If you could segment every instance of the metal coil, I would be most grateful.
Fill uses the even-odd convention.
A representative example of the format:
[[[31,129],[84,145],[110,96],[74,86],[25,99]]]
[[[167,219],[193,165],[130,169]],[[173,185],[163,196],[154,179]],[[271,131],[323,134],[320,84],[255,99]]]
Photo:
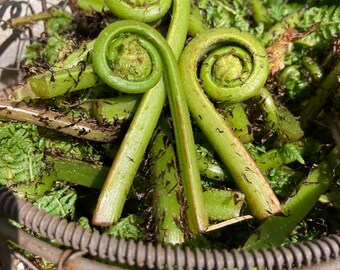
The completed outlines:
[[[81,226],[58,217],[54,217],[14,194],[7,187],[0,187],[0,213],[5,216],[18,222],[44,237],[54,240],[63,245],[86,253],[96,258],[105,259],[117,264],[146,269],[215,269],[251,269],[255,267],[259,269],[292,269],[337,260],[340,255],[340,235],[331,235],[322,239],[310,241],[282,247],[247,251],[227,250],[219,250],[215,249],[209,250],[191,249],[185,246],[165,247],[158,244],[147,243],[140,241],[121,239],[85,229]]]

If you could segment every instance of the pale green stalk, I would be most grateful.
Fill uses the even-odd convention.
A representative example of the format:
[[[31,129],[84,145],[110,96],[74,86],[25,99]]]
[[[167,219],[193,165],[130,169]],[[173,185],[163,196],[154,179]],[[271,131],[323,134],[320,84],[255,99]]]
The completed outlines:
[[[280,145],[287,142],[294,142],[299,140],[304,134],[303,130],[301,129],[300,124],[290,112],[286,108],[276,105],[275,101],[271,94],[267,89],[268,88],[263,87],[260,91],[259,95],[256,96],[257,101],[263,112],[264,117],[266,122],[265,124],[268,131],[273,130],[277,133],[278,139],[278,144]]]
[[[266,7],[263,5],[263,1],[261,0],[246,0],[245,2],[249,7],[256,22],[257,23],[264,23],[264,24],[268,23],[270,18],[269,17]]]
[[[155,131],[156,135],[150,150],[150,163],[153,182],[153,197],[156,227],[156,238],[158,242],[175,245],[183,243],[185,239],[183,224],[183,220],[181,207],[183,207],[183,196],[180,184],[180,178],[173,140],[169,124],[165,118],[160,118],[158,127]]]
[[[140,101],[142,97],[141,95],[132,95],[128,94],[124,95],[110,98],[98,99],[93,101],[92,109],[92,113],[99,123],[107,122],[110,123],[117,121],[127,120],[131,120],[137,109]]]
[[[331,153],[327,155],[323,161],[321,161],[317,168],[313,169],[305,180],[303,180],[282,205],[282,216],[274,216],[269,218],[261,224],[249,238],[245,244],[244,249],[250,249],[267,248],[281,245],[287,238],[297,225],[308,213],[312,209],[319,198],[327,189],[331,185],[332,181],[336,174],[339,176],[339,152],[336,148]]]
[[[252,141],[253,139],[253,133],[252,128],[246,113],[244,109],[244,105],[241,103],[236,103],[232,104],[225,104],[225,106],[223,106],[225,119],[228,125],[234,132],[241,141],[243,143],[247,143]]]
[[[103,0],[77,0],[77,4],[80,8],[85,10],[87,11],[94,10],[97,12],[99,12],[108,11],[108,7],[105,5],[105,1]]]
[[[302,109],[301,116],[301,124],[303,128],[308,128],[316,118],[320,112],[329,100],[332,95],[333,91],[339,87],[340,65],[340,61],[338,61],[334,68],[331,71],[322,82],[314,94],[310,97],[306,106]]]

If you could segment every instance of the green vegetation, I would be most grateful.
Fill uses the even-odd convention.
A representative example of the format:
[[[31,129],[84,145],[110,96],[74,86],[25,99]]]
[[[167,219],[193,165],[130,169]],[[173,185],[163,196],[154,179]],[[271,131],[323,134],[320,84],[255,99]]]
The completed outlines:
[[[37,146],[38,144],[38,131],[37,127],[32,125],[19,123],[0,123],[0,143],[1,147],[0,149],[1,153],[0,166],[0,182],[2,185],[18,183],[28,181],[33,181],[41,176],[40,175],[45,166],[43,159],[43,155],[39,150]]]
[[[184,244],[205,248],[218,247],[251,249],[293,243],[340,231],[340,224],[334,216],[339,215],[339,150],[340,66],[339,62],[340,8],[337,1],[233,0],[229,1],[209,0],[161,1],[127,1],[80,0],[71,3],[74,15],[54,9],[48,12],[12,20],[10,26],[19,27],[43,20],[45,24],[44,38],[38,38],[27,47],[23,70],[27,71],[27,80],[15,91],[13,100],[0,99],[0,182],[46,211],[79,223],[84,227],[124,238],[149,240],[171,245]],[[254,219],[224,227],[225,222],[251,214]],[[324,221],[323,231],[310,221],[319,218]]]

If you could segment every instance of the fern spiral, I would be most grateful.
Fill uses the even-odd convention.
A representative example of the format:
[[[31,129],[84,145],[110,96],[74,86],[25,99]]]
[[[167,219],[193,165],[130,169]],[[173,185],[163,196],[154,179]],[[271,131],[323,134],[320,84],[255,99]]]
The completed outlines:
[[[145,38],[132,33],[126,34],[123,33],[127,30],[123,28],[121,30],[113,31],[108,35],[100,35],[95,42],[93,52],[93,59],[94,67],[96,72],[103,82],[115,89],[127,93],[142,93],[150,89],[156,85],[162,76],[162,62],[156,48]],[[135,32],[141,32],[140,30]]]
[[[265,82],[268,74],[268,62],[265,50],[255,38],[246,33],[242,33],[237,29],[231,29],[215,29],[200,35],[192,41],[190,48],[194,48],[193,52],[195,53],[190,61],[190,65],[197,65],[202,60],[203,56],[208,55],[201,64],[200,77],[205,93],[216,101],[241,102],[257,94]]]

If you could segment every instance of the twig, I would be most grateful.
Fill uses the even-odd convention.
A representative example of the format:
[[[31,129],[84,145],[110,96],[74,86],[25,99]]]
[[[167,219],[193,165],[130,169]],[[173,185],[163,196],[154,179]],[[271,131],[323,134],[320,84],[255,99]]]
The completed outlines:
[[[44,108],[32,107],[24,102],[18,102],[6,99],[0,99],[0,118],[8,120],[14,120],[34,124],[41,127],[52,129],[76,137],[95,141],[106,142],[110,142],[117,138],[118,131],[117,128],[111,126],[109,127],[101,126],[93,122],[81,120],[77,121],[67,116],[57,112],[49,110],[48,108]]]

